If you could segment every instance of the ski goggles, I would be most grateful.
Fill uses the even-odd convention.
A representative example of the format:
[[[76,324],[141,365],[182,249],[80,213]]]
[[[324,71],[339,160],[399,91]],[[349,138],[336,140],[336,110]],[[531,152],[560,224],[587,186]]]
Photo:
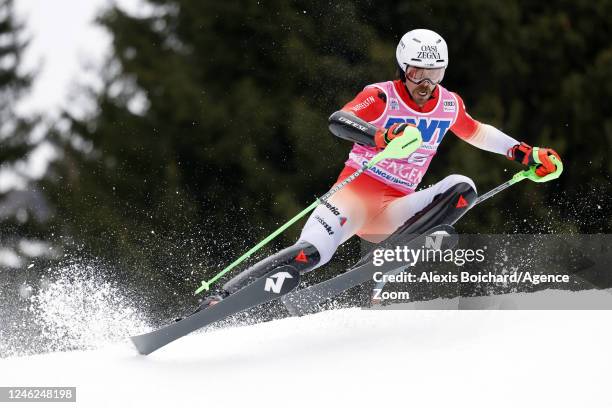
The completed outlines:
[[[445,68],[432,68],[432,69],[408,66],[405,73],[407,79],[413,83],[419,84],[425,81],[429,81],[433,86],[438,84],[442,81],[445,72]]]

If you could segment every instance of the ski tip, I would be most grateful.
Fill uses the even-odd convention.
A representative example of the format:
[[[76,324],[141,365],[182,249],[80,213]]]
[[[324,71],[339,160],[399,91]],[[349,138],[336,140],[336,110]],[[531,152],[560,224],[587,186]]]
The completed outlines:
[[[141,336],[131,336],[130,339],[132,343],[140,355],[149,355],[153,350],[149,350],[146,346],[146,344],[142,343],[139,337]]]

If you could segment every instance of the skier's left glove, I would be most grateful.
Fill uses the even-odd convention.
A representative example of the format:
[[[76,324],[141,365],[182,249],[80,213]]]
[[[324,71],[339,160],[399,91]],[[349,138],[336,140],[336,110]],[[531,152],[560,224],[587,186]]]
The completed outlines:
[[[374,140],[377,148],[384,149],[390,141],[402,135],[407,126],[415,126],[409,123],[395,123],[387,129],[383,128],[378,129],[375,135]]]
[[[556,165],[550,160],[550,156],[555,156],[560,161],[561,161],[560,157],[553,149],[545,148],[532,147],[523,142],[519,143],[508,150],[507,155],[508,159],[516,161],[530,167],[536,164],[536,175],[542,177],[547,175],[556,171]]]

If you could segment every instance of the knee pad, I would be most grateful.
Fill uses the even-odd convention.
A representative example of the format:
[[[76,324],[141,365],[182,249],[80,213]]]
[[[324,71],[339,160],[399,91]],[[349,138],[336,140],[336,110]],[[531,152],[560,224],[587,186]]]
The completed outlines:
[[[398,234],[412,233],[416,234],[421,233],[435,226],[442,224],[447,224],[451,225],[457,221],[472,205],[478,196],[472,180],[464,176],[452,175],[444,179],[443,182],[448,179],[449,183],[449,187],[443,192],[438,194],[434,197],[432,202],[405,222],[393,235]],[[460,180],[462,180],[454,184],[450,184],[450,181]]]
[[[442,190],[445,191],[454,186],[460,183],[464,183],[470,185],[475,192],[477,192],[476,186],[472,179],[466,176],[458,174],[452,174],[447,176],[438,183],[442,185]]]

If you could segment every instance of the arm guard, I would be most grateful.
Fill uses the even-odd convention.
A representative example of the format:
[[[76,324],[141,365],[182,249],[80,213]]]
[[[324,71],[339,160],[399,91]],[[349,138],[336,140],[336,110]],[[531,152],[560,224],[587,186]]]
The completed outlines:
[[[376,146],[374,138],[378,128],[371,124],[346,111],[338,111],[329,116],[329,129],[331,133],[340,138],[368,146]]]

